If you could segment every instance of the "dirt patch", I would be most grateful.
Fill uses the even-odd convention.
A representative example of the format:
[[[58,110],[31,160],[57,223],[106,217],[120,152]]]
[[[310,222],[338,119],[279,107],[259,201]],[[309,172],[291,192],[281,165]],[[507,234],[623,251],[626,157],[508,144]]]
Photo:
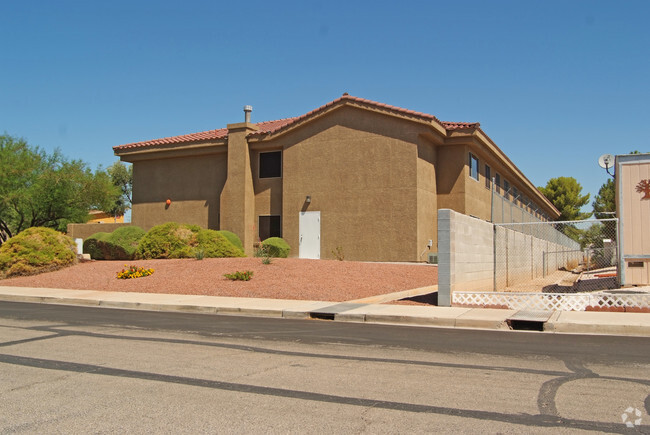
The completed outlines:
[[[396,264],[325,260],[287,259],[274,259],[270,265],[263,265],[260,258],[196,259],[131,261],[127,263],[154,269],[154,274],[148,277],[122,280],[116,278],[117,273],[126,265],[121,261],[95,261],[83,263],[56,271],[38,275],[0,280],[0,286],[36,287],[90,290],[202,295],[261,298],[329,301],[340,302],[437,284],[437,267],[424,264]],[[232,281],[225,279],[224,273],[253,270],[253,278],[249,281]]]

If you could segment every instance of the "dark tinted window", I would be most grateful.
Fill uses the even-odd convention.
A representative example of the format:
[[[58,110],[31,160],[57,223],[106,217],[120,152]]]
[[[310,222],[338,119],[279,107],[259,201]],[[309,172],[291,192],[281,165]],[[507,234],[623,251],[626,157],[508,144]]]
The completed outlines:
[[[263,241],[270,237],[282,237],[281,219],[281,215],[273,215],[271,216],[259,216],[259,235],[260,241]]]
[[[479,179],[479,161],[477,157],[470,153],[469,156],[470,176],[474,179],[478,181]]]
[[[276,178],[282,176],[282,151],[276,151],[274,152],[266,152],[260,153],[259,158],[259,178]]]

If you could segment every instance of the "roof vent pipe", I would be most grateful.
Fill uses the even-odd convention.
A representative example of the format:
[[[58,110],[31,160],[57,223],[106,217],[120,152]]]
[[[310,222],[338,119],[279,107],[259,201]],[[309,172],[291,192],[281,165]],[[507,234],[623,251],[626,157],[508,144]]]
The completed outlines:
[[[245,105],[243,109],[245,113],[245,121],[246,123],[250,123],[251,121],[251,113],[253,108],[249,105]]]

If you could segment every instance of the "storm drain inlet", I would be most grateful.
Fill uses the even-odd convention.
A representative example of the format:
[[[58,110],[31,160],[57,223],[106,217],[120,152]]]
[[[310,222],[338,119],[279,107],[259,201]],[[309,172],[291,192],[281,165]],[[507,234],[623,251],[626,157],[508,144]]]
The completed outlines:
[[[310,312],[309,315],[311,319],[328,320],[335,320],[335,313],[327,312]]]
[[[544,331],[544,325],[549,319],[554,312],[548,311],[535,311],[521,310],[506,320],[507,323],[511,330],[536,331]]]

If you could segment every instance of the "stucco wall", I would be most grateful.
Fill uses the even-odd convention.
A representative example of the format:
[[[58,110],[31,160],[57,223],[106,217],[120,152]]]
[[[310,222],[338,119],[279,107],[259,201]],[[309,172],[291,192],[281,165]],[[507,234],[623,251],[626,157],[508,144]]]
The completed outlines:
[[[418,261],[427,261],[427,252],[437,252],[437,211],[438,207],[437,198],[436,176],[437,156],[436,149],[431,143],[421,138],[418,147],[417,174],[417,235]],[[427,248],[428,240],[432,241],[431,247]]]
[[[437,161],[436,180],[438,199],[438,207],[442,209],[450,209],[455,210],[461,213],[465,213],[465,185],[467,181],[467,172],[466,165],[467,147],[463,146],[439,146],[437,149]]]
[[[204,228],[219,229],[219,209],[220,195],[226,180],[227,170],[226,153],[218,154],[178,157],[171,159],[163,159],[141,160],[133,162],[133,200],[132,223],[146,230],[156,225],[171,221],[199,225]],[[168,198],[172,201],[168,207],[165,202]]]
[[[465,214],[474,216],[484,220],[491,220],[491,190],[486,187],[485,180],[484,167],[487,160],[484,154],[470,147],[466,147],[464,172],[465,180]],[[479,161],[479,176],[478,181],[470,176],[469,161],[469,157],[470,151]]]
[[[253,176],[253,181],[255,200],[255,221],[257,226],[259,216],[276,215],[282,215],[282,199],[283,177],[277,178],[259,178],[259,158],[260,150],[254,150],[250,152],[251,164],[251,169]],[[263,151],[277,151],[282,149],[280,148],[274,150],[264,146]]]
[[[282,205],[283,235],[292,248],[292,255],[299,255],[299,211],[321,211],[321,258],[334,258],[332,251],[341,246],[346,259],[355,260],[400,261],[417,261],[418,252],[418,135],[423,128],[411,123],[380,114],[344,107],[274,141],[270,146],[281,143],[284,148],[283,155]],[[311,195],[311,204],[305,204],[306,195]],[[432,188],[429,183],[424,183],[423,190]]]

